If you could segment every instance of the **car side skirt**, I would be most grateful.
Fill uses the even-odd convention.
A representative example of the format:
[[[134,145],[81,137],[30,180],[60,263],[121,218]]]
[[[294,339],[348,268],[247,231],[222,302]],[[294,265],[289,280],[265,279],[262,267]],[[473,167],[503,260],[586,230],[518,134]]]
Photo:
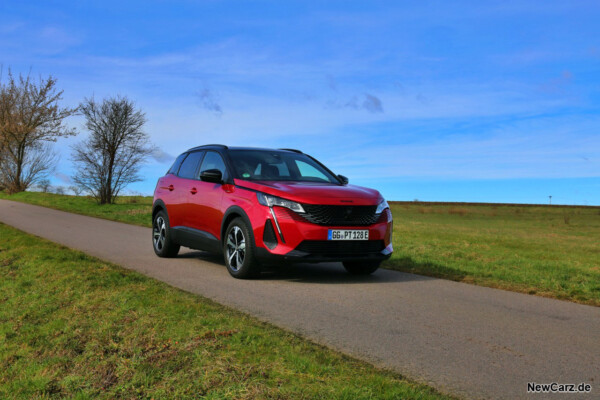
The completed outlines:
[[[173,240],[178,244],[193,249],[206,251],[214,253],[222,253],[221,242],[213,235],[204,231],[182,226],[172,227],[171,229]]]

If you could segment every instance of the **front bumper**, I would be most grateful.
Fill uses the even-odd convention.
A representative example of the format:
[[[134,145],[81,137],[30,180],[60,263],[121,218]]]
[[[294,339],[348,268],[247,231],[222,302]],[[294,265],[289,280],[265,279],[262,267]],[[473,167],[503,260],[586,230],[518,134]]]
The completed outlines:
[[[382,261],[390,258],[392,251],[386,254],[383,252],[356,254],[338,255],[331,255],[315,253],[311,253],[293,250],[286,254],[281,255],[272,253],[267,249],[257,247],[257,258],[264,262],[276,262],[280,261],[313,263],[324,262],[362,261]]]
[[[388,208],[383,212],[377,222],[368,226],[323,226],[308,222],[291,210],[279,207],[273,207],[273,213],[268,207],[259,207],[266,211],[263,215],[257,217],[263,221],[253,221],[257,258],[263,261],[316,262],[349,261],[382,261],[389,258],[393,252],[392,241],[392,231],[393,225],[391,213]],[[348,229],[369,230],[369,241],[335,241],[327,240],[329,229]],[[276,243],[272,240],[275,235]]]

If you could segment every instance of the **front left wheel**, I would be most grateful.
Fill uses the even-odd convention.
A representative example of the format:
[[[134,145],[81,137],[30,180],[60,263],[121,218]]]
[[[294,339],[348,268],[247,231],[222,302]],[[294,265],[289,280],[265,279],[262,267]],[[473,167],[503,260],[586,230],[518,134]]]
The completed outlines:
[[[235,218],[229,225],[226,231],[223,249],[225,264],[229,272],[234,278],[245,279],[256,277],[260,274],[260,266],[255,256],[255,248],[253,238],[252,239],[250,228],[242,218]]]
[[[156,255],[160,257],[171,258],[176,256],[180,250],[180,246],[173,242],[171,237],[171,233],[168,216],[167,216],[166,212],[161,210],[155,216],[153,222],[153,247]]]

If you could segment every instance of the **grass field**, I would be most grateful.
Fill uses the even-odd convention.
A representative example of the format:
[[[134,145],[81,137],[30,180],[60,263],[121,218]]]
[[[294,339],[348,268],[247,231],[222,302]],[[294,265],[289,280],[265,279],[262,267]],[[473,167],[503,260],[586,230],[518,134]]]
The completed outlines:
[[[71,212],[143,226],[151,227],[151,215],[152,197],[136,196],[122,196],[117,198],[116,204],[104,205],[99,205],[92,197],[63,195],[50,193],[32,192],[22,192],[10,195],[0,191],[0,199],[6,199],[28,203]]]
[[[498,205],[453,205],[416,203],[396,203],[391,205],[394,218],[394,254],[386,264],[388,268],[527,293],[547,296],[600,306],[600,207],[522,206]]]
[[[392,258],[383,265],[387,268],[527,293],[552,297],[600,306],[600,207],[524,206],[415,203],[391,203],[394,220],[394,253]],[[1,197],[150,227],[151,197],[121,197],[116,205],[99,206],[91,198],[39,193],[21,193],[11,196],[0,193]]]
[[[263,398],[292,399],[447,399],[426,386],[413,383],[302,339],[292,334],[197,296],[180,291],[160,282],[32,236],[0,223],[0,399],[61,398],[88,399],[137,398],[154,399],[166,398],[249,399]]]

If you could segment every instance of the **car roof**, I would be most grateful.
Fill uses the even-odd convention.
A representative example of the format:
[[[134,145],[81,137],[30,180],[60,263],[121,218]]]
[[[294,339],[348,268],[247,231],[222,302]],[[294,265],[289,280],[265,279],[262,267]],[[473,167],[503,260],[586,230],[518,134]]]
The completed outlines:
[[[187,150],[187,152],[191,151],[200,150],[213,149],[236,150],[251,150],[274,151],[285,151],[289,152],[302,153],[300,150],[284,148],[282,149],[265,148],[251,147],[240,147],[236,146],[232,147],[220,144],[206,144],[208,145],[203,145],[191,148]]]

